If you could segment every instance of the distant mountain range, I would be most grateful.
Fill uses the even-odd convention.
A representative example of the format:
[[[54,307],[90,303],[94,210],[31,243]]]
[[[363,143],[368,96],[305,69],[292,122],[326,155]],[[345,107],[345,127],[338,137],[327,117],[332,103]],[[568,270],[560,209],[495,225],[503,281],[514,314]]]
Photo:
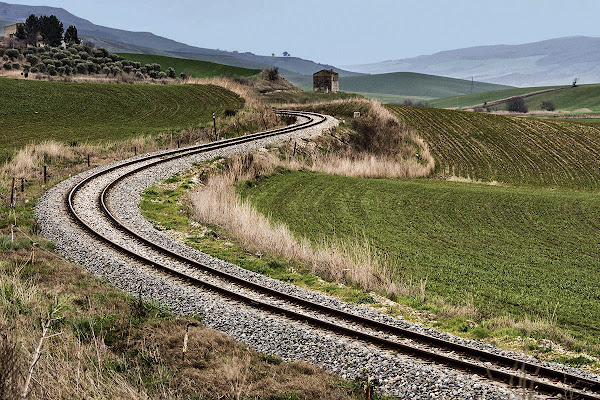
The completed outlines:
[[[369,64],[342,66],[342,68],[356,72],[371,74],[378,74],[402,71],[423,73],[465,79],[473,78],[479,81],[515,86],[567,85],[575,78],[579,78],[580,83],[593,83],[600,82],[600,38],[580,36],[574,36],[518,45],[503,45],[481,46],[440,52],[434,54],[399,60],[392,60]]]
[[[246,68],[261,69],[278,67],[281,74],[293,83],[305,89],[310,89],[312,85],[312,73],[324,69],[333,69],[339,73],[342,90],[356,90],[355,87],[374,93],[391,93],[390,76],[379,79],[367,79],[374,87],[362,83],[360,76],[367,78],[367,74],[385,74],[397,72],[410,72],[514,86],[569,85],[575,77],[581,84],[600,82],[600,38],[585,37],[581,36],[561,38],[519,45],[504,45],[482,46],[440,52],[434,54],[399,60],[391,60],[378,63],[337,67],[295,57],[262,56],[247,52],[235,52],[195,47],[147,32],[134,32],[101,26],[76,16],[61,8],[19,5],[0,2],[0,29],[3,24],[23,21],[31,14],[56,15],[66,26],[75,24],[81,37],[114,52],[155,54],[213,62]]]
[[[215,62],[223,64],[249,68],[261,69],[279,67],[282,75],[292,81],[303,81],[302,76],[310,75],[322,69],[333,69],[343,76],[356,76],[361,74],[340,69],[330,65],[321,64],[295,57],[277,57],[256,55],[248,52],[242,53],[195,47],[169,39],[147,32],[134,32],[97,25],[85,19],[76,16],[61,8],[42,6],[32,6],[12,4],[0,2],[0,21],[13,22],[23,22],[30,14],[41,15],[49,15],[54,14],[65,26],[76,25],[80,37],[93,42],[98,46],[113,52],[120,52],[156,54]]]

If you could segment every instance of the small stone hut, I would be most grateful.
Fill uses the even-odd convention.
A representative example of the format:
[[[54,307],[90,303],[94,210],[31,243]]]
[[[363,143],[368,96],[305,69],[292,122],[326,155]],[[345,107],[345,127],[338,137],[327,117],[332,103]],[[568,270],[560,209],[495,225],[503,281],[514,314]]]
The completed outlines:
[[[16,34],[17,30],[20,25],[23,25],[23,23],[14,23],[16,24],[8,25],[4,26],[3,30],[4,32],[4,37],[6,38],[10,38],[16,36]]]
[[[313,74],[313,91],[318,92],[323,92],[327,93],[332,92],[339,92],[339,74],[332,70],[324,69]]]

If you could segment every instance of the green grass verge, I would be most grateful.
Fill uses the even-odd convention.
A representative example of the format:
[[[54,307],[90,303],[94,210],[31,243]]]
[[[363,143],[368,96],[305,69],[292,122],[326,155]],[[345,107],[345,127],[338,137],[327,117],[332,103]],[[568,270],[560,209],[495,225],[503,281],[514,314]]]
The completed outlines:
[[[367,93],[382,93],[403,96],[413,96],[434,98],[438,98],[471,93],[472,87],[474,93],[499,90],[509,88],[508,86],[479,82],[473,82],[473,86],[470,80],[465,80],[418,73],[404,72],[398,72],[384,74],[364,75],[340,78],[340,89],[344,91]]]
[[[237,95],[220,87],[209,85],[158,85],[142,84],[136,85],[114,84],[73,83],[22,80],[0,78],[0,118],[2,125],[0,139],[0,152],[10,153],[26,144],[45,140],[91,142],[113,141],[144,134],[152,134],[167,130],[176,130],[195,126],[212,120],[212,112],[220,114],[226,109],[240,109],[244,101]]]
[[[156,55],[127,53],[117,53],[121,56],[129,60],[140,62],[142,65],[156,63],[161,65],[161,70],[165,71],[170,67],[174,68],[178,76],[182,73],[198,78],[207,78],[223,76],[240,77],[250,77],[258,74],[262,71],[258,69],[252,69],[220,64],[212,62]]]
[[[395,260],[393,275],[398,282],[427,280],[427,295],[438,295],[454,304],[462,304],[472,295],[475,306],[488,318],[503,315],[554,320],[556,324],[599,352],[600,335],[600,309],[597,305],[600,295],[598,244],[598,221],[600,217],[600,198],[588,192],[508,188],[441,181],[411,180],[361,179],[302,172],[290,172],[267,178],[246,186],[240,193],[260,211],[274,220],[285,223],[297,236],[309,238],[314,244],[331,237],[352,241],[358,236],[365,236],[380,255],[384,254],[390,260]],[[460,326],[445,326],[452,330],[469,329],[461,319]],[[482,337],[490,334],[484,326],[477,334]]]
[[[487,181],[496,181],[519,185],[557,186],[592,189],[600,189],[600,170],[597,163],[600,158],[600,129],[596,127],[542,119],[511,117],[478,113],[417,107],[389,106],[390,110],[397,115],[402,122],[414,129],[427,142],[436,161],[436,173]]]

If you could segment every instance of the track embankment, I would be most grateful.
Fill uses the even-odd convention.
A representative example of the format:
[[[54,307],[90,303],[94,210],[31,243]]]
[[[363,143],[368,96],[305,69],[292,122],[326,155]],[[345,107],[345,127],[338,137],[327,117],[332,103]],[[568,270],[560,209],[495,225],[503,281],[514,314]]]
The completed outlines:
[[[589,390],[598,390],[600,384],[593,375],[565,367],[545,364],[521,355],[508,353],[481,343],[468,341],[412,324],[253,273],[190,248],[154,228],[142,217],[138,207],[141,192],[148,187],[190,167],[194,163],[237,153],[254,151],[276,141],[294,139],[316,135],[338,124],[333,118],[312,113],[286,112],[297,117],[297,123],[289,127],[187,148],[144,155],[90,170],[58,184],[41,198],[36,209],[36,215],[43,233],[57,244],[57,250],[66,257],[84,266],[96,275],[132,294],[165,303],[177,314],[199,314],[206,325],[222,331],[262,352],[277,354],[288,360],[305,360],[346,378],[358,378],[367,374],[376,380],[379,389],[404,398],[478,398],[495,399],[516,398],[521,395],[509,386],[535,390],[529,394],[541,393],[573,395],[580,398],[600,398]]]

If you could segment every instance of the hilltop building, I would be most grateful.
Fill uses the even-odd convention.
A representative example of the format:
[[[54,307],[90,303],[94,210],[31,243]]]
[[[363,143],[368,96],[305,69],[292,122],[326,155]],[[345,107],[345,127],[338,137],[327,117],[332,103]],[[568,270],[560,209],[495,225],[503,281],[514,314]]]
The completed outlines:
[[[10,38],[16,36],[16,33],[19,25],[24,25],[21,23],[15,23],[15,24],[4,26],[4,38]]]
[[[339,74],[332,70],[324,69],[313,74],[313,91],[318,92],[330,93],[331,92],[339,92]]]

